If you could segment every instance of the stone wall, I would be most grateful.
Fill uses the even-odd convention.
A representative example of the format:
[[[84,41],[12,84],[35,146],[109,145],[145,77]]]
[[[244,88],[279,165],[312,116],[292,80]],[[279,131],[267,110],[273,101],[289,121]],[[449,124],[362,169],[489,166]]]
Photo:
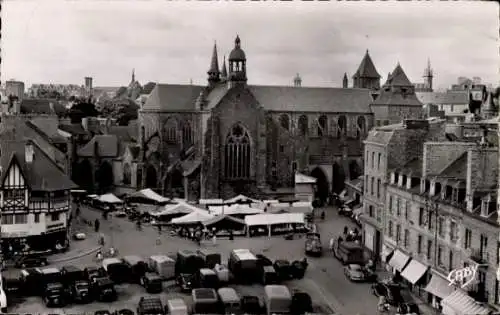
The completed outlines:
[[[451,163],[457,159],[469,149],[474,147],[477,145],[475,143],[453,142],[427,142],[424,144],[423,159],[423,176],[435,175],[443,171],[445,167],[449,166]]]

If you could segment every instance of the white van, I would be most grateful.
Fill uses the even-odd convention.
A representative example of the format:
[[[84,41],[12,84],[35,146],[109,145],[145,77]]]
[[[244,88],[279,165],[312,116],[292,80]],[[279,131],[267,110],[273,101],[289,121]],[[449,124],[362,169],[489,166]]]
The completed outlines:
[[[183,299],[178,298],[176,299],[168,299],[165,308],[165,314],[172,315],[188,315],[188,309],[187,305]]]

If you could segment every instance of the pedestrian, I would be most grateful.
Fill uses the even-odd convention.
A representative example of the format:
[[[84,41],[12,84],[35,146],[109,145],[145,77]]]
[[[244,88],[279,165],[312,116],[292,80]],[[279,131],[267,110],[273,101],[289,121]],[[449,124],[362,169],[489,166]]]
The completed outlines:
[[[234,239],[234,237],[233,230],[229,230],[229,240],[233,241]]]
[[[335,241],[333,237],[332,237],[329,242],[329,247],[332,252],[333,252],[334,244]]]
[[[99,232],[100,225],[100,221],[97,219],[95,219],[94,224],[95,232]]]
[[[349,230],[347,226],[345,226],[343,231],[343,235],[346,236],[347,235]]]
[[[78,205],[76,209],[76,217],[78,218],[80,215],[81,209],[80,211],[80,206]]]
[[[214,246],[216,246],[217,240],[217,238],[216,233],[213,233],[212,240]]]
[[[321,220],[325,220],[325,218],[326,214],[324,210],[321,212]]]
[[[158,233],[160,236],[162,232],[162,228],[161,224],[157,224]]]

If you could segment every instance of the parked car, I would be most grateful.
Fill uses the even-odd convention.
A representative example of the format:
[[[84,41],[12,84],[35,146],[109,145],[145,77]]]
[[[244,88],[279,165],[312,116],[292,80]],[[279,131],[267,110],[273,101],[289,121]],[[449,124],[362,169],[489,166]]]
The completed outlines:
[[[274,262],[273,266],[277,274],[280,281],[282,281],[289,280],[293,278],[293,274],[291,265],[289,261],[287,260],[279,259]]]
[[[107,277],[106,272],[102,267],[90,266],[92,267],[86,267],[84,270],[85,279],[92,283],[97,278]]]
[[[417,304],[415,303],[403,303],[398,306],[398,313],[403,314],[415,314],[420,315],[421,313],[419,308]]]
[[[114,315],[135,315],[135,312],[129,309],[122,309],[115,311]]]
[[[112,313],[108,310],[98,310],[94,312],[94,315],[112,315]]]
[[[76,281],[71,285],[70,289],[72,298],[75,302],[84,303],[88,303],[92,300],[90,292],[90,284],[89,282],[84,280],[79,280],[81,281]]]
[[[344,273],[346,276],[350,281],[357,281],[361,282],[367,280],[367,271],[362,265],[356,264],[349,264],[344,267]]]
[[[311,296],[308,293],[299,291],[295,291],[292,297],[291,314],[296,315],[302,315],[306,313],[313,313],[313,305]]]
[[[391,283],[378,282],[371,285],[371,290],[374,295],[378,297],[383,296],[389,304],[394,306],[398,306],[399,304],[404,302],[401,293],[401,289],[402,289],[400,285]]]
[[[273,264],[272,260],[265,256],[266,255],[261,254],[257,254],[255,255],[258,260],[258,263],[260,267],[268,266],[272,266]]]
[[[156,274],[152,273],[145,273],[140,280],[141,285],[145,288],[146,292],[151,293],[159,293],[163,291],[163,285],[162,278]]]
[[[261,314],[262,312],[262,307],[258,296],[248,295],[246,295],[241,297],[241,308],[244,314]]]
[[[321,256],[322,254],[322,245],[320,235],[319,233],[308,233],[306,234],[305,247],[305,254],[308,255]]]
[[[77,232],[73,234],[73,239],[76,240],[85,240],[87,236],[86,235],[85,233],[81,232]]]
[[[39,267],[45,266],[49,264],[46,257],[34,256],[21,256],[15,260],[15,266],[18,268]]]

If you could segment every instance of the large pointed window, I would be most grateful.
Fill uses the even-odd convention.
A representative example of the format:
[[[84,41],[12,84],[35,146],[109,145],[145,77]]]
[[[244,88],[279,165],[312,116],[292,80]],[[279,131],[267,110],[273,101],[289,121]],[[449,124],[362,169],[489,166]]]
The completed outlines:
[[[327,136],[328,134],[328,124],[327,117],[324,115],[323,115],[319,117],[317,126],[318,128],[317,132],[318,136]]]
[[[165,138],[167,142],[172,143],[176,143],[177,141],[177,131],[178,127],[177,120],[174,118],[169,118],[165,124],[164,126]]]
[[[338,118],[338,122],[337,126],[338,130],[337,136],[338,134],[338,138],[341,138],[347,135],[347,120],[345,116],[343,115],[342,115]]]
[[[299,117],[298,124],[300,135],[304,136],[308,134],[308,119],[306,115],[302,115]]]
[[[288,115],[286,114],[282,114],[279,119],[280,120],[280,124],[282,128],[288,131],[290,128],[290,120]]]
[[[191,125],[189,121],[185,121],[183,127],[183,143],[185,147],[186,147],[190,146],[193,142],[192,141],[192,129]]]
[[[231,179],[248,179],[250,176],[251,152],[251,147],[250,138],[247,130],[239,124],[235,124],[231,129],[226,139],[225,146],[225,162],[224,169],[226,178]]]
[[[357,120],[357,131],[356,135],[358,139],[359,139],[365,135],[366,133],[366,121],[364,117],[363,116],[359,116]]]

